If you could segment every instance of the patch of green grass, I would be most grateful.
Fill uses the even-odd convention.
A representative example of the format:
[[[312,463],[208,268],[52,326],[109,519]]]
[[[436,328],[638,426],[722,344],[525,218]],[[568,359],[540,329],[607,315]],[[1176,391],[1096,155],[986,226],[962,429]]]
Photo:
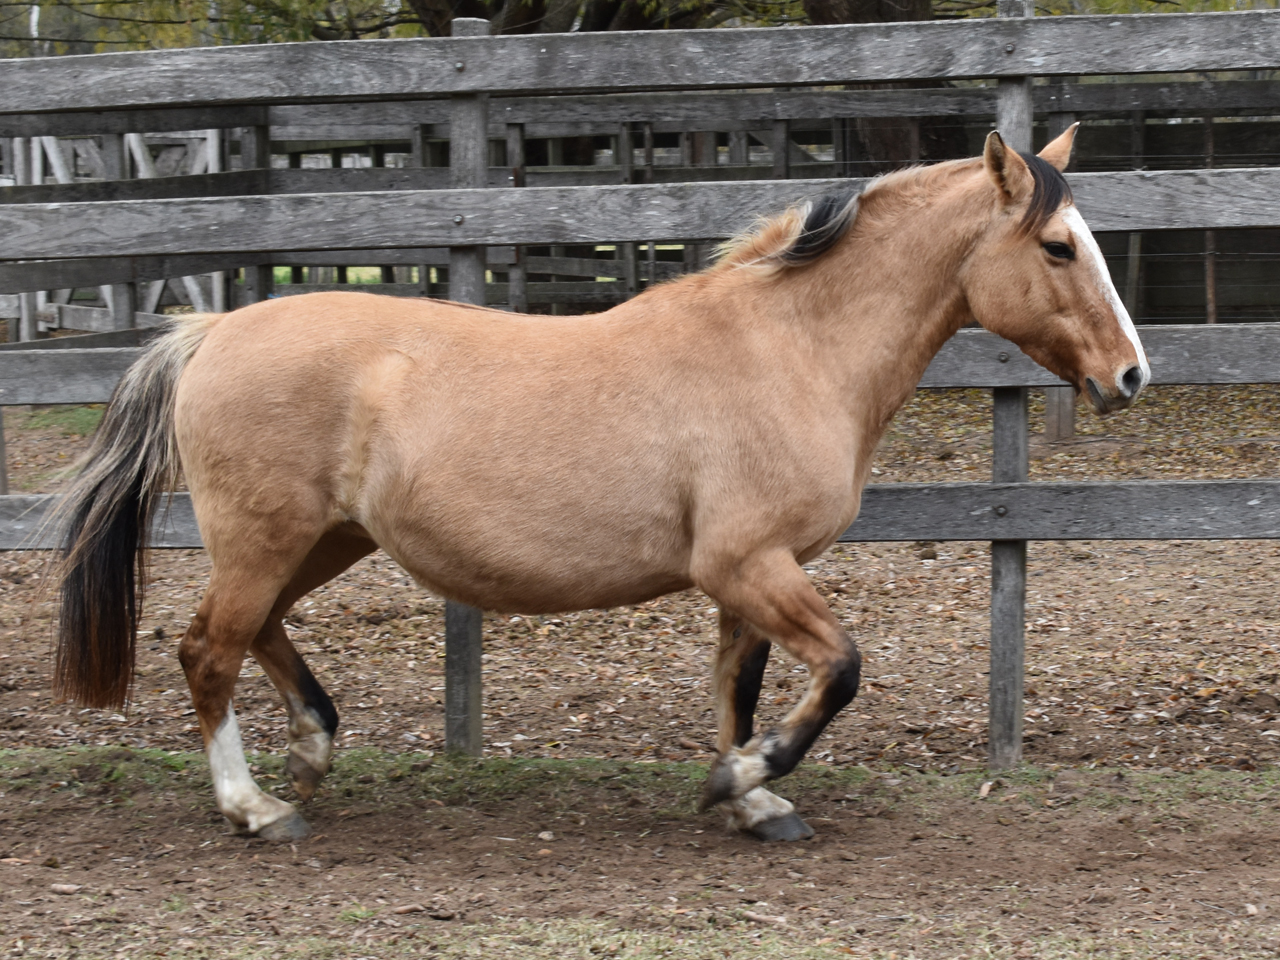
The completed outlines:
[[[15,425],[23,429],[55,431],[64,436],[88,436],[96,429],[103,415],[105,405],[96,404],[84,406],[59,406],[36,410],[27,415]]]
[[[377,910],[364,907],[361,905],[357,904],[342,911],[338,914],[338,919],[345,922],[356,923],[371,919],[377,915]]]

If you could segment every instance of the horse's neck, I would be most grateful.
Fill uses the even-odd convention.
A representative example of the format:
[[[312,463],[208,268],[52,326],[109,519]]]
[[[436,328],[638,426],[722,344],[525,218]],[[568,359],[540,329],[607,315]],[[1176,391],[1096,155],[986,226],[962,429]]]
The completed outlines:
[[[958,274],[987,216],[980,194],[960,186],[926,204],[906,198],[896,208],[881,200],[866,221],[856,223],[849,237],[809,267],[810,276],[794,275],[776,286],[779,293],[792,299],[792,315],[800,317],[820,346],[819,355],[826,357],[827,373],[840,384],[838,389],[848,400],[850,414],[874,446],[894,414],[911,395],[930,361],[949,337],[970,317]]]

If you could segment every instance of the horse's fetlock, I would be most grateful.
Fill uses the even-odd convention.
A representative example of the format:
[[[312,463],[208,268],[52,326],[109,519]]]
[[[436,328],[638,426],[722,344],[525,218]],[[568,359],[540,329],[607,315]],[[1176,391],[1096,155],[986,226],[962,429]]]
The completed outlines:
[[[766,742],[765,738],[757,738],[744,747],[735,747],[719,756],[713,765],[705,785],[699,809],[704,810],[726,801],[737,799],[769,779],[769,772],[763,749]]]

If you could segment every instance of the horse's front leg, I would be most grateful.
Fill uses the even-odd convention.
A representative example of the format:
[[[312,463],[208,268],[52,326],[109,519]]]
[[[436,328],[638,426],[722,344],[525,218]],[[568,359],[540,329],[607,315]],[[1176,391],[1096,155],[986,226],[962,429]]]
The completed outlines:
[[[725,802],[762,806],[766,799],[755,792],[763,783],[791,772],[832,718],[855,697],[859,684],[861,659],[855,646],[788,552],[776,550],[721,564],[711,563],[699,572],[699,585],[725,609],[732,612],[753,629],[762,637],[771,638],[808,667],[812,678],[801,701],[777,726],[742,743],[726,744],[726,724],[722,714],[719,754],[706,783],[701,804],[703,809]],[[739,720],[734,709],[733,734],[750,733],[750,725]],[[749,705],[754,709],[758,679]],[[771,819],[788,816],[779,809]],[[727,698],[722,692],[717,700],[723,705]]]
[[[719,756],[728,756],[733,749],[745,746],[752,738],[754,731],[754,716],[771,645],[770,641],[738,615],[722,610],[719,617],[720,637],[714,671],[718,726],[717,752]],[[731,826],[767,841],[804,839],[813,835],[813,831],[794,811],[793,804],[761,787],[756,787],[744,795],[725,803]]]

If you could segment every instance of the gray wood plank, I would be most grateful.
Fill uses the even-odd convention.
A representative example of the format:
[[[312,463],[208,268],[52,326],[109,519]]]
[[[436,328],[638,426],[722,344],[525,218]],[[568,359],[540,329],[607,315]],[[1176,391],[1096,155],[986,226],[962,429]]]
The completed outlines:
[[[627,298],[626,284],[615,282],[573,281],[527,283],[527,302],[536,304],[555,303],[588,303],[619,302]],[[272,291],[276,296],[291,296],[317,292],[357,292],[383,296],[422,298],[421,284],[381,284],[277,284]],[[509,291],[507,283],[489,283],[484,286],[487,304],[508,304]]]
[[[29,341],[22,341],[0,344],[0,352],[40,350],[52,350],[85,349],[105,347],[135,347],[142,346],[163,332],[161,327],[153,326],[78,335],[53,337]]]
[[[704,130],[737,130],[776,119],[821,120],[841,117],[978,116],[994,114],[994,88],[939,88],[912,90],[798,90],[609,94],[568,97],[499,97],[491,102],[491,137],[501,139],[506,123],[525,123],[529,137],[605,134],[620,122],[650,122],[659,133],[695,122]],[[432,135],[448,136],[448,108],[442,100],[406,100],[344,104],[287,104],[268,107],[182,107],[82,112],[0,114],[0,137],[67,136],[133,132],[165,132],[264,124],[272,126],[273,141],[364,140],[398,140],[409,136],[410,128],[419,124],[439,125]],[[1087,116],[1123,113],[1139,109],[1152,113],[1209,112],[1220,116],[1242,111],[1271,110],[1280,99],[1276,81],[1213,81],[1185,82],[1052,84],[1034,89],[1036,112],[1069,111]]]
[[[1280,44],[1280,16],[1270,10],[1223,13],[1021,18],[756,29],[580,33],[208,47],[0,61],[5,112],[78,111],[160,106],[411,99],[468,92],[564,92],[598,90],[685,89],[840,84],[912,79],[1047,75],[1274,69]]]
[[[0,289],[15,293],[50,289],[91,287],[118,282],[142,282],[254,266],[268,262],[283,266],[299,265],[346,266],[444,264],[448,262],[447,251],[436,248],[340,249],[317,251],[276,251],[264,254],[203,254],[148,257],[113,257],[46,261],[0,262]],[[496,268],[512,263],[513,247],[491,245],[487,250],[488,263]]]
[[[139,348],[115,348],[42,350],[17,351],[0,353],[0,405],[95,403],[109,400],[115,385],[128,367],[140,353]]]
[[[485,189],[181,199],[92,204],[14,204],[0,207],[0,260],[324,249],[502,244],[546,244],[662,240],[708,240],[727,237],[749,226],[759,216],[829,190],[862,186],[866,181],[852,179],[688,184],[526,188],[512,192]],[[1070,177],[1082,213],[1096,231],[1280,226],[1280,168],[1075,174]]]
[[[185,276],[254,265],[263,260],[261,255],[252,253],[101,257],[86,259],[39,260],[20,262],[0,262],[0,290],[15,293],[41,290],[91,287],[107,284],[130,282],[134,283]]]
[[[985,484],[980,483],[871,485],[865,489],[861,515],[841,537],[840,541],[1154,539],[1280,539],[1280,480],[1242,480],[1238,481],[1134,481],[1118,482]]]
[[[109,308],[88,306],[76,304],[59,304],[54,306],[59,326],[67,329],[103,333],[119,330],[119,325]],[[137,311],[133,312],[133,328],[150,328],[164,325],[172,319],[165,315]]]
[[[1139,334],[1149,358],[1154,384],[1236,384],[1280,382],[1280,324],[1246,324],[1139,326]],[[923,388],[1053,386],[1062,382],[1019,350],[1014,344],[983,330],[969,329],[959,331],[936,356],[918,384]]]
[[[1152,481],[992,484],[978,483],[869,485],[864,492],[862,511],[856,522],[840,537],[840,542],[1119,539],[1123,540],[1280,539],[1280,480]],[[50,495],[0,496],[0,550],[48,547],[52,541],[33,537]],[[155,546],[190,549],[202,545],[186,493],[174,497],[169,521]],[[996,515],[996,506],[1006,507],[1004,516]]]
[[[1139,329],[1151,362],[1154,384],[1263,383],[1280,382],[1280,324],[1226,324],[1211,326],[1148,326]],[[116,382],[140,351],[133,349],[82,349],[71,346],[62,349],[0,354],[0,405],[103,402],[109,399]],[[1007,341],[985,331],[968,329],[958,332],[938,354],[919,384],[924,388],[1039,386],[1058,385],[1059,381]],[[505,293],[501,285],[490,285],[496,299]],[[566,294],[583,285],[566,282]],[[592,284],[611,289],[614,284]],[[599,296],[593,290],[581,296]],[[1002,352],[1010,359],[1001,363]]]
[[[171,132],[258,125],[268,122],[267,107],[238,106],[200,107],[178,106],[114,111],[72,110],[63,112],[26,114],[6,111],[0,114],[0,137],[61,136],[116,134],[135,132]]]
[[[45,514],[56,498],[51,495],[0,495],[0,550],[48,549],[57,546],[55,531],[41,526]],[[162,506],[152,527],[151,545],[156,548],[199,548],[203,546],[195,519],[189,495],[184,492],[174,495]]]

